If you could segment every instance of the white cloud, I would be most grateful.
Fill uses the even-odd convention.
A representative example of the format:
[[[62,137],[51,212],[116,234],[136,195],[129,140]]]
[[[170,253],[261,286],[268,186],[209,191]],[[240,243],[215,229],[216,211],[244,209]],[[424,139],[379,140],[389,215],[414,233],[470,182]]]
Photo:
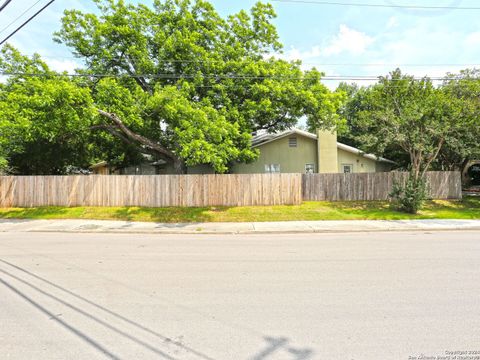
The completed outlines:
[[[298,49],[294,47],[292,47],[279,56],[280,57],[286,60],[290,61],[295,60],[299,60],[306,61],[317,58],[321,55],[321,50],[319,46],[313,46],[312,48],[303,51]]]
[[[397,27],[399,24],[398,18],[394,16],[393,16],[391,17],[390,17],[386,25],[387,29],[391,29]]]
[[[362,32],[353,24],[342,24],[336,34],[331,34],[325,41],[300,48],[292,47],[279,57],[290,60],[298,59],[303,61],[303,68],[307,69],[313,66],[331,76],[339,74],[347,77],[352,76],[371,76],[375,77],[386,74],[398,67],[405,73],[419,77],[425,76],[436,77],[442,77],[449,73],[457,73],[461,70],[470,67],[479,62],[480,54],[480,32],[477,28],[461,29],[452,29],[429,19],[405,19],[399,16],[393,16],[383,20],[375,34]],[[333,89],[338,85],[338,81],[324,81],[326,85]],[[368,81],[358,80],[359,85],[367,85],[377,82],[374,80]],[[356,80],[346,80],[352,82]]]
[[[303,50],[293,46],[281,54],[274,54],[275,57],[290,61],[295,60],[301,60],[305,69],[309,68],[313,65],[319,64],[327,58],[331,56],[338,55],[344,53],[351,55],[360,55],[366,52],[375,39],[362,32],[353,29],[343,24],[341,24],[338,33],[330,38],[323,46],[315,45]]]
[[[466,47],[463,45],[465,34],[457,32],[453,32],[446,29],[437,28],[433,28],[423,25],[417,25],[398,33],[387,34],[381,40],[383,44],[381,48],[377,49],[386,63],[411,64],[441,64],[458,63],[458,54],[465,54]],[[433,67],[431,68],[427,67],[423,70],[430,73]]]
[[[476,46],[480,45],[480,32],[471,32],[465,39],[465,45],[470,46]]]
[[[371,37],[366,34],[350,28],[346,25],[342,24],[337,35],[332,38],[327,46],[323,51],[326,56],[337,55],[345,52],[354,55],[360,55],[366,52],[368,47],[374,42],[374,38]]]
[[[58,72],[66,72],[70,74],[75,72],[75,69],[82,68],[81,64],[80,64],[73,60],[67,60],[69,59],[61,60],[45,58],[43,60],[47,63],[50,68],[51,69]]]
[[[478,61],[480,40],[480,31],[467,32],[449,29],[431,21],[426,21],[422,19],[401,30],[397,28],[380,30],[379,34],[375,37],[375,46],[370,48],[363,56],[371,66],[362,66],[350,68],[351,73],[373,76],[384,75],[398,67],[405,73],[419,77],[427,76],[432,77],[443,77],[448,73],[457,73],[461,70],[470,67]]]

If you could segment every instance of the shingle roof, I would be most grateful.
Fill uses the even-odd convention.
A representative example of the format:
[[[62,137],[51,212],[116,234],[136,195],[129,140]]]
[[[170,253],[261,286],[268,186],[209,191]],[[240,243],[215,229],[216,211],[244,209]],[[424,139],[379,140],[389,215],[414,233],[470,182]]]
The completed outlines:
[[[313,139],[317,140],[317,135],[311,133],[300,129],[293,128],[288,130],[276,133],[267,133],[267,132],[254,135],[252,139],[252,146],[257,147],[290,135],[295,135],[295,134],[307,137]],[[390,163],[395,165],[395,162],[382,157],[378,157],[372,154],[368,154],[361,150],[351,146],[338,142],[337,143],[337,148],[349,152],[377,161]]]
[[[316,135],[299,129],[295,128],[276,133],[266,133],[268,132],[258,134],[253,136],[252,141],[252,146],[255,147],[271,141],[279,139],[289,135],[297,134],[314,139],[318,139]]]

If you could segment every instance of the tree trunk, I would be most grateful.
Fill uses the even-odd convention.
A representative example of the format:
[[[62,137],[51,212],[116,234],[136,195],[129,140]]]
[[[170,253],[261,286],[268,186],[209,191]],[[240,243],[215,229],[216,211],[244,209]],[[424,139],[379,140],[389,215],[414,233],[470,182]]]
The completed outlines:
[[[176,174],[186,174],[187,170],[187,168],[184,161],[183,160],[179,158],[175,158],[173,161],[174,170]]]
[[[111,120],[114,124],[110,125],[97,125],[92,127],[92,129],[96,128],[103,129],[120,139],[129,144],[137,147],[140,152],[148,153],[173,164],[174,170],[176,174],[186,174],[187,170],[184,160],[178,157],[175,153],[152,140],[132,131],[123,122],[116,114],[108,112],[98,109],[99,114]]]
[[[175,153],[170,150],[165,148],[158,143],[152,140],[134,132],[127,127],[123,122],[116,114],[97,109],[98,113],[103,116],[111,120],[114,124],[114,126],[102,126],[105,130],[109,131],[114,135],[129,143],[137,145],[141,150],[146,148],[159,154],[159,158],[166,158],[175,160],[176,156]]]

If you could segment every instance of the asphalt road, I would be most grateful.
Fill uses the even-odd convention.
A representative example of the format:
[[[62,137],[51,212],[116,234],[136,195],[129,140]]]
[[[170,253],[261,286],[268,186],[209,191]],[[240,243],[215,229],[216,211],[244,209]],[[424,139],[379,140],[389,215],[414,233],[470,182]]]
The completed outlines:
[[[480,232],[445,232],[441,233],[392,233],[222,236],[8,233],[0,233],[0,359],[146,359],[240,360],[369,359],[429,359],[456,351],[480,351]]]

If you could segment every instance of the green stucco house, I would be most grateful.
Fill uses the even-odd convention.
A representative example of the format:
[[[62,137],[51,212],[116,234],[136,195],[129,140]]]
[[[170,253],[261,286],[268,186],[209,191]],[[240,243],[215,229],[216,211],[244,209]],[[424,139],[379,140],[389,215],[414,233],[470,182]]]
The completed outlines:
[[[236,164],[231,168],[231,173],[263,173],[267,172],[292,173],[352,173],[383,172],[390,171],[395,164],[393,161],[367,154],[356,148],[337,142],[336,132],[320,131],[314,134],[298,129],[291,129],[280,133],[270,134],[266,133],[255,135],[252,141],[252,146],[260,151],[259,159],[252,164]]]
[[[393,161],[367,154],[356,148],[337,142],[336,132],[320,131],[315,134],[297,129],[291,129],[280,133],[257,133],[252,140],[252,147],[259,150],[260,156],[255,162],[247,164],[240,163],[234,164],[231,168],[231,173],[235,174],[262,173],[354,173],[383,172],[390,171],[395,164]],[[152,164],[147,163],[122,169],[112,169],[104,162],[92,166],[93,173],[99,174],[173,174],[174,168],[162,161]],[[188,168],[187,174],[210,174],[214,173],[212,168],[208,166],[197,166]]]

